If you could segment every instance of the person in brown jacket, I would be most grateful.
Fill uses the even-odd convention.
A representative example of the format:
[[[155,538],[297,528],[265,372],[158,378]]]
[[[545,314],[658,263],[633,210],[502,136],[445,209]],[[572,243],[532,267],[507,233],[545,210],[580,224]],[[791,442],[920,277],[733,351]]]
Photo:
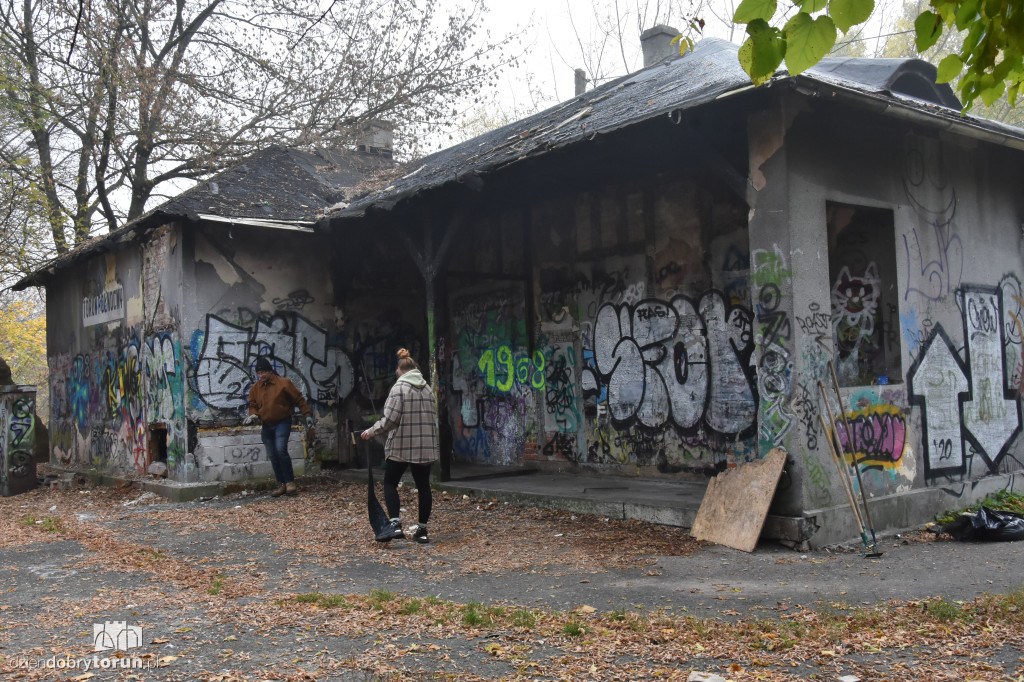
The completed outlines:
[[[281,485],[270,494],[275,498],[287,493],[292,496],[297,493],[292,464],[287,449],[293,414],[297,406],[305,418],[307,429],[313,428],[313,420],[308,406],[302,394],[290,379],[278,375],[267,357],[261,356],[257,359],[255,367],[258,379],[250,388],[248,403],[249,415],[243,421],[244,426],[254,424],[257,420],[262,423],[261,436],[277,481]]]
[[[360,435],[365,441],[381,433],[388,433],[385,445],[385,470],[383,487],[389,522],[375,538],[379,543],[405,537],[399,520],[400,500],[397,487],[407,467],[411,469],[417,489],[419,505],[418,514],[419,524],[411,529],[413,540],[422,544],[429,542],[426,525],[432,511],[432,493],[430,485],[430,471],[432,462],[438,459],[438,437],[436,405],[432,388],[425,380],[418,366],[405,348],[398,350],[397,381],[390,391],[384,409],[384,416]]]

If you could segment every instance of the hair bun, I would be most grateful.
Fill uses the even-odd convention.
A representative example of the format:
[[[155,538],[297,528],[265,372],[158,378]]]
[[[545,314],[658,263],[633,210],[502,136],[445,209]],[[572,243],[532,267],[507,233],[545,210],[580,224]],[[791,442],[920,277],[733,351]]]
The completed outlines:
[[[406,348],[402,348],[397,351],[397,358],[402,359],[409,358],[410,356],[409,352]]]

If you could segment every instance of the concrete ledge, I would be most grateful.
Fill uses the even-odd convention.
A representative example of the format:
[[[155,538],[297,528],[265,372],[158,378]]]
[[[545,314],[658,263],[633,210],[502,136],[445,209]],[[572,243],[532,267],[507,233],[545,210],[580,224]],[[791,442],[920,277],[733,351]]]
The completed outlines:
[[[816,516],[793,517],[768,514],[760,535],[761,539],[770,540],[777,540],[789,547],[803,551],[810,550],[810,540],[820,528]]]
[[[139,480],[136,486],[147,492],[152,492],[174,502],[186,502],[202,498],[214,497],[222,494],[224,486],[220,483],[183,484],[173,482],[150,480]]]
[[[482,491],[476,487],[445,482],[432,484],[432,488],[453,495],[468,495],[482,499],[494,500],[530,507],[552,509],[604,516],[617,519],[633,518],[626,516],[623,503],[594,501],[577,498],[563,498],[534,493],[492,490]]]
[[[622,518],[670,526],[688,528],[692,527],[696,514],[696,509],[660,506],[631,503],[625,503],[623,507]]]

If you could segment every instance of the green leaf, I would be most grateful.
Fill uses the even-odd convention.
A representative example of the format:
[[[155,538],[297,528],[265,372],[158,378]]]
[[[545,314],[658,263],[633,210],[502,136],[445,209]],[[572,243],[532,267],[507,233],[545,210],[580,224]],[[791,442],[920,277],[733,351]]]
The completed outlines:
[[[938,83],[947,83],[953,81],[960,73],[963,67],[963,63],[958,54],[952,54],[944,58],[938,66],[936,81]]]
[[[955,20],[955,15],[959,7],[960,0],[932,0],[931,5],[936,13],[947,26],[952,26]]]
[[[990,106],[996,102],[1003,94],[1005,87],[1004,82],[1000,80],[995,82],[992,86],[986,88],[981,91],[980,95],[986,106]]]
[[[979,8],[979,0],[963,0],[962,4],[958,8],[955,15],[955,24],[958,30],[964,30],[972,20],[977,19]]]
[[[915,47],[920,54],[933,46],[937,41],[941,34],[942,24],[941,18],[936,14],[929,11],[925,11],[915,20],[916,40]]]
[[[786,43],[782,39],[779,29],[769,26],[766,21],[758,19],[748,24],[747,31],[749,36],[739,50],[739,60],[741,65],[756,85],[760,85],[769,79],[780,66],[786,53]]]
[[[985,24],[979,22],[971,26],[966,37],[961,47],[961,54],[967,57],[964,61],[969,64],[973,61],[969,58],[974,54],[982,40],[984,39],[986,32],[986,28]]]
[[[837,28],[846,34],[852,26],[863,23],[868,20],[874,8],[874,0],[829,0],[829,13]]]
[[[799,0],[794,3],[799,7],[801,11],[810,14],[818,12],[825,8],[828,4],[828,0]]]
[[[836,29],[831,17],[821,16],[815,19],[804,13],[799,13],[786,24],[784,31],[786,42],[786,65],[791,75],[798,74],[818,63],[832,49],[836,39]]]
[[[743,24],[748,24],[759,19],[768,22],[774,15],[777,8],[776,0],[743,0],[736,10],[733,18],[733,22]]]

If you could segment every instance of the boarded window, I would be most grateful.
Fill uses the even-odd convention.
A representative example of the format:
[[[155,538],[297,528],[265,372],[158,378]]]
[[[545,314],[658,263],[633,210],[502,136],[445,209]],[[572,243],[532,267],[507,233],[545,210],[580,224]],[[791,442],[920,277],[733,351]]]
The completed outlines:
[[[897,278],[893,211],[828,202],[827,215],[831,293],[831,313],[836,369],[841,385],[850,386],[895,383],[902,381],[898,316]]]

